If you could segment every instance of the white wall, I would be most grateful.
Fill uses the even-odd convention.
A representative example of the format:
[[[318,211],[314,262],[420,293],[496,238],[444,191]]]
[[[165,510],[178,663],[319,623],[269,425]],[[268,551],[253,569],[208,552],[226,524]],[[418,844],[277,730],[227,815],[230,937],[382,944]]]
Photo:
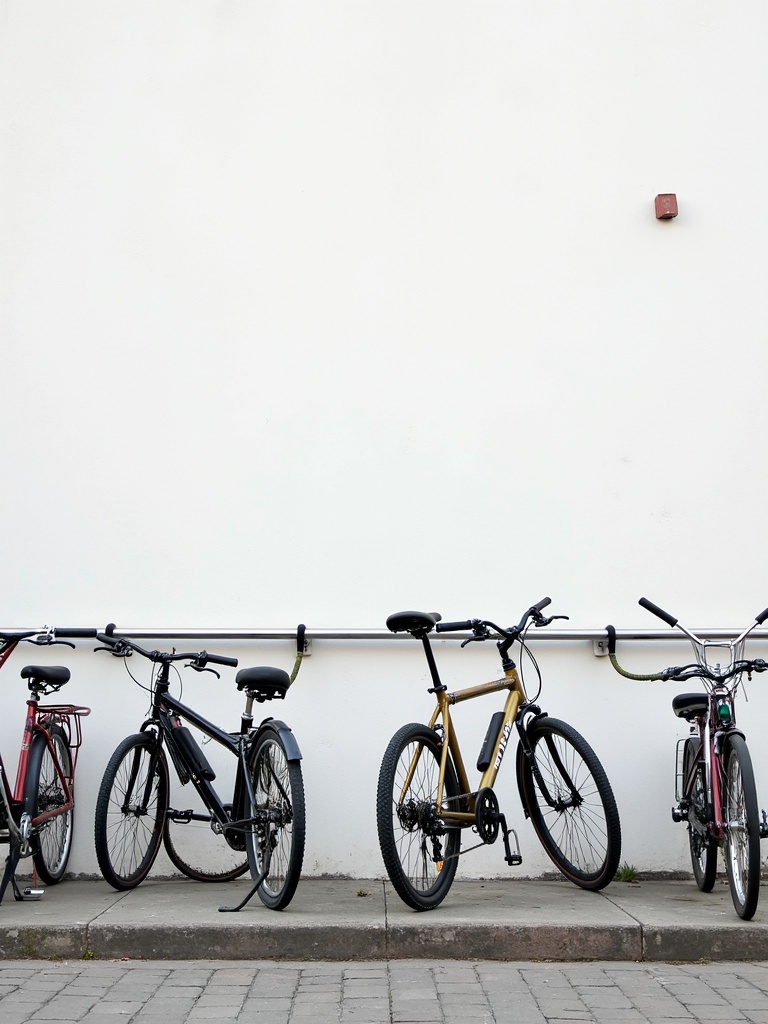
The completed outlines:
[[[644,592],[694,626],[741,625],[768,603],[762,533],[767,486],[761,467],[766,327],[766,11],[759,1],[433,3],[47,2],[0,0],[2,281],[3,571],[0,628],[42,624],[249,628],[274,625],[377,627],[398,607],[435,607],[451,618],[479,615],[508,621],[546,592],[578,627],[654,625],[634,602]],[[310,816],[310,872],[379,873],[371,800],[381,751],[398,723],[428,714],[419,645],[333,643],[319,642],[284,710],[304,748]],[[547,710],[575,720],[604,758],[621,802],[627,860],[654,871],[686,866],[684,833],[669,821],[673,721],[667,687],[622,682],[585,644],[541,647]],[[84,751],[83,819],[110,751],[144,705],[117,662],[84,652],[69,660],[79,677],[69,696],[94,704]],[[17,743],[20,651],[3,672],[2,750]],[[351,747],[341,826],[329,792],[344,745]],[[447,649],[449,672],[472,681],[486,655]],[[652,200],[660,192],[676,192],[681,215],[670,223],[655,220]],[[239,651],[243,661],[290,663],[290,651],[260,645]],[[757,680],[746,715],[747,735],[760,736],[762,698]],[[633,652],[652,665],[676,661],[683,646]],[[72,868],[94,870],[89,835],[80,834]],[[465,864],[465,872],[503,868],[496,851]],[[529,836],[525,870],[544,868]],[[768,765],[759,764],[758,784],[768,793]],[[489,710],[475,724],[479,746]]]

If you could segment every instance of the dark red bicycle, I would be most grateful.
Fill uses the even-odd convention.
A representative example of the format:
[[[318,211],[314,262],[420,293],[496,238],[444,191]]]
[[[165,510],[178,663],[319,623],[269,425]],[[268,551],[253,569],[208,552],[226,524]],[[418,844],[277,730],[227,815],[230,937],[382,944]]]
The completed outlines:
[[[0,843],[8,844],[9,849],[0,885],[0,904],[10,883],[16,900],[37,899],[45,892],[36,884],[20,889],[14,876],[20,860],[31,856],[37,876],[46,884],[56,884],[64,876],[71,848],[73,831],[75,766],[82,741],[81,719],[90,713],[90,708],[69,704],[40,704],[40,697],[58,692],[70,679],[70,670],[62,666],[27,665],[21,671],[21,677],[27,680],[29,696],[15,784],[12,788],[0,754]],[[74,648],[67,638],[94,638],[96,629],[44,629],[19,632],[0,632],[0,668],[4,665],[19,643],[27,642],[40,646],[62,644]]]

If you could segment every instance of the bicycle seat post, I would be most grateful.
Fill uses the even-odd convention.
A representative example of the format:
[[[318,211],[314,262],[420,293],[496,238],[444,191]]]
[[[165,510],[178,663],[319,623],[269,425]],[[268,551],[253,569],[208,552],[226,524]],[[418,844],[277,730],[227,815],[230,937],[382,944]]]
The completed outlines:
[[[441,681],[427,632],[414,633],[414,635],[419,635],[423,646],[428,665],[433,682],[433,687],[429,692],[442,692],[446,690],[445,686]]]

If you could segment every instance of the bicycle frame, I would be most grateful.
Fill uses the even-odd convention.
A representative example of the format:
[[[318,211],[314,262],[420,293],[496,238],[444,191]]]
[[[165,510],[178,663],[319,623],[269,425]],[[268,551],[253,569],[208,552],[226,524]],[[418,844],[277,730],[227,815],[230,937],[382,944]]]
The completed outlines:
[[[54,810],[45,812],[29,820],[30,827],[35,828],[52,818],[67,812],[73,808],[73,786],[77,757],[82,741],[80,718],[90,714],[90,708],[68,704],[42,705],[33,697],[27,701],[27,710],[16,774],[15,787],[11,789],[4,763],[0,753],[0,776],[2,780],[2,796],[8,821],[9,830],[17,840],[25,839],[15,818],[23,811],[24,797],[31,748],[35,734],[43,734],[65,797],[65,802]],[[65,730],[65,738],[71,754],[71,776],[65,775],[46,725],[54,720]],[[18,641],[12,641],[0,653],[0,669],[18,644]],[[72,718],[75,724],[73,739]]]
[[[722,770],[719,753],[720,740],[726,731],[743,733],[735,727],[735,696],[741,682],[740,672],[729,684],[705,676],[699,677],[706,691],[707,707],[705,716],[698,716],[691,724],[691,735],[697,734],[699,745],[688,778],[684,779],[683,797],[689,800],[695,780],[697,762],[704,761],[706,794],[709,811],[709,835],[721,844],[725,839],[728,826],[723,809]],[[678,622],[677,626],[691,641],[697,664],[706,670],[725,677],[738,661],[743,659],[746,638],[758,624],[753,623],[732,641],[702,640]],[[722,668],[719,663],[711,664],[709,651],[723,651],[728,653],[728,664]]]
[[[504,678],[454,691],[438,690],[436,694],[437,706],[429,722],[429,727],[443,730],[443,741],[439,774],[437,801],[438,813],[445,822],[464,827],[475,824],[475,793],[485,787],[493,787],[503,760],[521,705],[526,702],[525,690],[515,667],[506,670]],[[450,711],[451,706],[506,689],[510,690],[503,709],[503,719],[496,737],[494,751],[488,768],[483,771],[476,791],[472,791]],[[453,811],[443,805],[445,771],[449,752],[452,758],[462,793],[468,801],[469,812]],[[420,756],[420,751],[416,751],[403,788],[403,794],[407,791]]]
[[[246,795],[250,805],[257,805],[247,762],[248,754],[264,726],[268,724],[279,733],[285,744],[290,757],[301,758],[298,746],[289,728],[281,721],[267,718],[254,731],[252,709],[254,698],[246,694],[246,705],[241,717],[240,733],[231,734],[226,732],[168,692],[169,683],[166,672],[164,679],[162,671],[156,683],[152,716],[142,725],[141,732],[155,727],[162,733],[172,758],[179,756],[188,772],[190,780],[220,827],[237,826],[244,828],[255,825],[258,819],[242,819]],[[237,757],[238,764],[230,813],[209,780],[201,775],[189,758],[174,742],[172,732],[179,727],[172,722],[174,717],[188,722]],[[210,820],[204,815],[179,811],[178,820]],[[167,813],[172,816],[173,808],[168,808]]]

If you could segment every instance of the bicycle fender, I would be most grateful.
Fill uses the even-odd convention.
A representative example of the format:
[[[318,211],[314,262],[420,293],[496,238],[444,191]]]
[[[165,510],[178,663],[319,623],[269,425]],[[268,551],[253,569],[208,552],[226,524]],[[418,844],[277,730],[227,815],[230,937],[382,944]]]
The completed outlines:
[[[254,743],[258,741],[262,734],[266,731],[271,730],[277,733],[285,748],[286,757],[289,762],[301,761],[302,757],[298,744],[290,728],[285,722],[275,719],[266,719],[258,728]]]

